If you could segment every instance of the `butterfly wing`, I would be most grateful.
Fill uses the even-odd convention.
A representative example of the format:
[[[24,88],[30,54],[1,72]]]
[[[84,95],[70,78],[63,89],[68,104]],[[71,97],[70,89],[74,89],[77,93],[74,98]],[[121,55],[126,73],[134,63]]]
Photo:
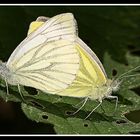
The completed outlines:
[[[31,22],[28,30],[28,35],[35,31],[36,30],[48,20],[51,19],[49,17],[41,16],[39,16],[36,20],[36,21]]]
[[[66,14],[61,14],[53,17],[47,20],[41,27],[37,29],[24,39],[17,47],[11,55],[7,63],[7,67],[11,69],[14,69],[13,64],[14,63],[22,56],[31,49],[36,47],[44,43],[48,43],[48,42],[56,40],[65,39],[70,41],[74,41],[77,35],[77,28],[76,21],[73,16],[73,14],[69,13],[64,13]]]
[[[94,60],[96,64],[97,62],[97,64],[101,70],[104,74],[105,77],[107,78],[107,77],[106,73],[102,64],[96,55],[83,41],[78,37],[77,36],[76,42],[79,44],[82,49],[84,49],[84,51],[86,51],[89,55],[93,62]],[[43,23],[49,19],[49,17],[48,17],[41,16],[37,18],[36,21],[32,22],[29,29],[28,34],[29,34],[35,30],[37,28],[43,24],[45,24]]]
[[[23,56],[14,64],[16,77],[18,80],[20,84],[37,88],[46,92],[53,93],[57,92],[66,88],[70,85],[75,78],[76,76],[77,71],[79,68],[79,57],[77,52],[73,45],[74,44],[69,41],[65,40],[60,40],[52,42],[45,44],[43,44],[29,51]]]
[[[77,37],[76,41],[76,45],[75,46],[78,52],[79,52],[80,58],[80,68],[75,80],[73,82],[68,88],[58,93],[56,94],[58,94],[66,96],[82,97],[86,97],[90,94],[92,89],[94,85],[99,86],[105,83],[106,83],[107,76],[106,73],[102,64],[96,55],[81,39]],[[44,23],[44,21],[48,20],[50,18],[46,17],[38,17],[36,21],[34,22],[32,22],[31,26],[33,26],[35,28],[39,27],[40,25]],[[33,31],[31,30],[34,28],[30,28],[29,31],[29,33]]]
[[[62,14],[49,19],[39,28],[34,31],[35,32],[30,33],[28,37],[24,40],[19,45],[12,54],[9,59],[7,63],[7,67],[12,71],[15,78],[18,82],[20,84],[37,88],[46,92],[55,93],[68,87],[72,82],[75,79],[77,71],[79,68],[79,56],[76,49],[75,48],[74,43],[76,36],[76,23],[74,18],[72,14],[68,13],[66,14]]]
[[[84,42],[79,38],[77,38],[77,43],[79,44],[79,48],[80,46],[87,54],[88,52],[88,54],[90,58],[91,60],[92,58],[92,62],[93,61],[97,64],[97,68],[98,66],[101,72],[102,71],[104,75],[102,76],[107,78],[107,76],[103,66],[99,59],[96,55]]]
[[[104,84],[106,83],[107,79],[105,71],[100,61],[92,50],[79,38],[77,38],[76,43],[77,43],[76,48],[80,56],[80,67],[77,75],[75,80],[72,83],[67,89],[63,90],[63,92],[59,93],[60,95],[76,97],[85,97],[90,96],[92,90],[93,91],[94,86],[95,87],[100,87]]]

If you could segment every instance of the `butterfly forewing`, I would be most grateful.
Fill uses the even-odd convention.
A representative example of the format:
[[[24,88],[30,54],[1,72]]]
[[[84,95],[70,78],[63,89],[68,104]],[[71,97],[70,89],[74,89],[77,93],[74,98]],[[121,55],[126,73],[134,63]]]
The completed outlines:
[[[79,56],[76,49],[75,50],[74,44],[69,41],[63,40],[60,40],[48,43],[45,47],[43,46],[37,47],[39,48],[28,52],[13,65],[15,69],[15,73],[20,84],[38,88],[42,90],[46,90],[46,92],[55,92],[59,90],[61,90],[69,86],[75,78],[77,72],[79,68]],[[23,76],[24,78],[26,80],[23,80]],[[47,52],[46,48],[48,48]],[[41,87],[45,87],[45,89],[43,88]],[[66,46],[66,51],[65,49]],[[63,52],[62,50],[63,47]]]
[[[68,13],[64,14],[62,14],[49,19],[46,22],[33,32],[29,34],[29,36],[17,47],[9,59],[7,63],[7,67],[14,73],[14,75],[18,81],[19,84],[34,87],[43,91],[51,93],[55,93],[68,87],[76,77],[77,72],[79,68],[79,55],[75,47],[76,31],[76,23],[74,18],[72,14]]]
[[[41,27],[37,29],[24,39],[18,46],[11,55],[7,63],[7,67],[11,69],[14,69],[14,67],[12,67],[12,65],[17,59],[21,57],[27,52],[31,49],[36,47],[44,43],[46,44],[47,43],[50,41],[60,40],[61,39],[65,39],[73,42],[75,39],[77,35],[77,27],[76,22],[72,14],[71,13],[67,13],[65,14],[61,14],[53,17],[47,20]]]

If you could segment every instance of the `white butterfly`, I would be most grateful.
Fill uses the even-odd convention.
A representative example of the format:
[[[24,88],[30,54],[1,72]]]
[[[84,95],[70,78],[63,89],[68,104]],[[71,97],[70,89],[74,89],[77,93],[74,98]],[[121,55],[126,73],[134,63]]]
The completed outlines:
[[[80,109],[84,106],[88,99],[94,100],[98,100],[100,102],[91,112],[85,119],[87,119],[92,113],[94,111],[102,104],[102,100],[105,98],[111,98],[111,99],[115,98],[116,100],[116,104],[115,109],[117,108],[118,98],[117,96],[112,96],[111,93],[116,91],[120,88],[121,80],[126,77],[137,76],[135,75],[125,75],[139,68],[140,66],[136,67],[137,68],[132,69],[121,75],[116,79],[111,80],[110,78],[109,80],[102,64],[94,52],[77,36],[76,40],[74,45],[79,54],[80,60],[79,66],[80,65],[78,72],[77,70],[77,72],[76,77],[70,85],[65,89],[62,89],[64,90],[58,92],[57,95],[68,96],[73,97],[84,98],[84,102],[80,108],[75,112],[73,114],[77,113]],[[34,30],[40,26],[40,24],[45,24],[42,22],[44,22],[50,18],[46,17],[38,17],[36,21],[32,22],[29,29],[29,33],[34,31]]]
[[[91,113],[100,106],[104,98],[116,98],[116,106],[118,101],[118,97],[111,95],[112,91],[118,91],[120,83],[120,79],[126,74],[132,71],[131,70],[122,75],[115,80],[108,79],[106,73],[102,64],[94,52],[78,37],[76,21],[71,13],[66,13],[55,16],[51,18],[44,18],[44,23],[38,28],[33,29],[33,31],[29,31],[29,35],[19,44],[10,57],[6,63],[0,63],[0,74],[6,82],[7,90],[8,93],[8,84],[14,85],[18,85],[18,88],[21,95],[22,96],[19,85],[23,85],[33,87],[35,88],[51,94],[55,94],[65,96],[69,96],[73,97],[84,98],[84,103],[75,113],[79,111],[85,104],[88,99],[94,100],[98,100],[100,103],[91,112],[86,118],[88,118]],[[134,70],[140,67],[139,65],[137,68],[133,69]],[[39,17],[37,20],[40,21]]]
[[[73,16],[73,14],[69,13],[64,13],[66,14],[61,14],[53,17],[46,21],[41,27],[37,29],[32,33],[27,36],[17,47],[11,55],[7,63],[0,63],[0,74],[3,79],[5,79],[8,88],[8,84],[15,85],[23,85],[27,86],[34,87],[43,91],[51,93],[55,93],[68,87],[76,77],[77,70],[79,69],[79,56],[74,46],[75,41],[77,34],[77,29],[76,22]]]

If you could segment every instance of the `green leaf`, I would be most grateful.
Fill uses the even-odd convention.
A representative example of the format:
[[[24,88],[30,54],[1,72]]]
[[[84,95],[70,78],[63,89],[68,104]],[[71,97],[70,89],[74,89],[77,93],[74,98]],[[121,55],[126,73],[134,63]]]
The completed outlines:
[[[79,35],[92,49],[97,55],[102,62],[109,78],[116,78],[127,71],[140,65],[140,58],[139,54],[140,48],[140,41],[139,37],[140,33],[140,19],[138,18],[140,15],[139,7],[68,7],[53,7],[46,6],[44,7],[14,7],[9,10],[9,14],[14,8],[14,12],[8,15],[12,20],[16,14],[16,18],[13,22],[13,25],[8,22],[5,26],[6,18],[0,22],[0,29],[3,29],[0,34],[3,38],[0,39],[2,46],[10,47],[10,51],[4,49],[4,47],[0,47],[0,54],[1,59],[6,59],[16,45],[22,37],[26,35],[29,23],[37,18],[37,17],[42,15],[50,17],[60,13],[69,12],[73,13],[78,23]],[[9,86],[10,91],[10,95],[6,94],[5,82],[0,82],[0,96],[4,99],[8,99],[9,101],[22,102],[21,105],[23,111],[30,120],[47,124],[52,124],[56,133],[61,134],[132,134],[140,132],[140,120],[138,116],[140,115],[140,95],[139,91],[140,87],[140,76],[124,78],[122,83],[118,92],[111,94],[119,98],[117,110],[114,115],[115,104],[115,100],[104,99],[101,107],[94,111],[90,117],[86,120],[83,119],[98,105],[98,102],[89,100],[83,108],[76,115],[70,115],[78,109],[80,105],[76,107],[74,106],[84,99],[80,99],[69,97],[63,97],[44,93],[38,90],[36,91],[32,88],[27,89],[21,85],[21,90],[24,97],[25,103],[20,95],[16,86]],[[19,26],[15,28],[16,21],[20,22]],[[13,36],[13,33],[18,36],[16,40]],[[0,12],[0,17],[5,12]],[[20,28],[22,23],[24,30]],[[139,72],[134,72],[131,74],[138,74]],[[11,44],[11,43],[14,39],[16,41]],[[3,7],[3,11],[7,10]],[[23,15],[22,19],[19,15]],[[19,31],[15,29],[19,27]],[[10,32],[9,37],[7,32]]]
[[[97,104],[95,101],[88,101],[84,108],[78,113],[75,115],[68,115],[77,110],[71,105],[75,105],[80,102],[80,99],[50,95],[45,94],[41,92],[38,92],[38,94],[34,96],[37,100],[35,102],[40,104],[43,105],[42,107],[38,106],[38,108],[24,104],[22,104],[22,108],[27,117],[38,122],[51,123],[54,125],[54,128],[57,133],[62,134],[127,134],[131,132],[138,131],[140,130],[140,123],[135,123],[128,120],[125,116],[128,112],[135,110],[139,110],[140,108],[140,97],[136,93],[129,89],[131,89],[140,86],[140,78],[139,77],[127,78],[122,84],[119,91],[115,95],[119,96],[119,101],[117,111],[113,114],[115,106],[115,101],[109,100],[104,99],[102,106],[105,112],[100,108],[99,108],[91,115],[89,119],[85,120],[84,119],[87,115]],[[126,66],[114,61],[110,59],[110,55],[106,54],[104,60],[105,60],[105,64],[106,70],[107,70],[110,77],[111,77],[111,75],[112,69],[116,69],[119,76],[122,72],[123,73],[132,67],[133,66]],[[133,57],[128,54],[129,55],[128,59],[129,58]],[[140,58],[139,61],[136,65],[138,65],[140,61]],[[137,61],[138,57],[136,57]],[[107,64],[109,63],[110,65]]]

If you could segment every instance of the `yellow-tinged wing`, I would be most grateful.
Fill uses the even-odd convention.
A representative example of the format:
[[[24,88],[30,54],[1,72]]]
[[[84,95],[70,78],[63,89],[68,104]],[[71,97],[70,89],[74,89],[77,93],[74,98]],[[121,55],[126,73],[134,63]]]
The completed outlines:
[[[99,59],[96,55],[83,41],[78,37],[77,36],[76,41],[81,48],[87,53],[88,53],[89,56],[92,62],[93,61],[98,65],[96,66],[100,68],[98,69],[102,69],[100,70],[102,71],[105,78],[106,80],[107,76],[106,73],[102,64]],[[42,25],[45,24],[43,23],[49,19],[49,17],[48,17],[41,16],[37,18],[35,22],[34,20],[30,25],[28,32],[28,34],[32,33],[34,31]]]
[[[48,20],[50,19],[50,18],[42,16],[39,16],[36,20],[36,21],[31,22],[29,27],[27,35],[29,35],[30,34],[36,30]]]
[[[91,55],[85,51],[81,45],[85,45],[83,41],[83,44],[82,41],[79,39],[77,39],[77,43],[76,48],[79,53],[80,57],[80,67],[77,75],[76,78],[70,86],[66,89],[59,93],[60,94],[65,96],[80,97],[85,97],[90,96],[88,95],[94,94],[92,90],[96,87],[100,87],[104,84],[105,84],[107,80],[106,76],[102,70],[100,66],[96,61],[92,59]],[[79,42],[80,40],[80,44]],[[92,93],[90,92],[92,91]]]
[[[40,22],[33,22],[30,24],[29,29],[27,35],[31,34],[33,32],[45,23],[42,21],[38,21]]]

